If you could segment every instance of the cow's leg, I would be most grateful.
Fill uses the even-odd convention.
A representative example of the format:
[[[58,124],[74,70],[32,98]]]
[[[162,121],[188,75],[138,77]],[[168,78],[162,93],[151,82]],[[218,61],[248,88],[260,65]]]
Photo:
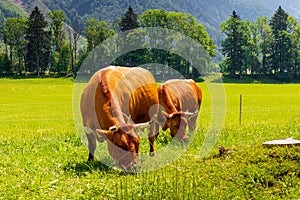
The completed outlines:
[[[159,133],[157,133],[159,129],[159,125],[156,123],[152,123],[150,126],[149,135],[148,133],[148,138],[150,146],[150,156],[155,156],[155,149],[154,144],[156,136]]]
[[[188,120],[188,123],[189,131],[195,131],[197,123],[197,116],[193,117]]]
[[[92,161],[93,159],[94,161],[94,154],[96,147],[96,139],[92,129],[88,127],[84,127],[84,130],[88,140],[88,147],[89,151],[88,162]]]
[[[151,136],[148,137],[148,138],[150,146],[150,156],[155,156],[155,146],[154,148],[155,135]]]

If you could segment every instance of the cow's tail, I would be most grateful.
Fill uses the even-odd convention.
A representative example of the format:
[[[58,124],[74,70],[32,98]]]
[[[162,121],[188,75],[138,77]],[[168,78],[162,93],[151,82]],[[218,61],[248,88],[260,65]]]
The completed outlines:
[[[202,101],[202,91],[201,87],[197,84],[196,85],[197,91],[196,95],[197,93],[198,105],[199,106],[198,110],[200,110],[201,105]]]

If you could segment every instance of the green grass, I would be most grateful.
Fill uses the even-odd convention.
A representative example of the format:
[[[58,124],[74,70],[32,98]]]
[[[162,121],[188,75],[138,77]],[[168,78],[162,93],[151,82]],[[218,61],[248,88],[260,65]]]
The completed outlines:
[[[300,84],[225,84],[226,94],[226,116],[224,128],[217,142],[208,156],[204,158],[199,158],[202,142],[210,124],[211,112],[211,105],[210,96],[205,83],[200,83],[204,94],[198,126],[197,135],[188,149],[177,161],[159,170],[146,173],[131,174],[112,169],[95,160],[90,165],[86,163],[88,153],[87,149],[81,142],[73,119],[72,102],[73,83],[67,79],[47,79],[0,79],[0,199],[221,199],[300,199],[300,147],[277,147],[267,148],[262,146],[262,142],[275,139],[283,139],[289,137],[300,139]],[[239,94],[243,94],[242,125],[239,125]],[[228,154],[220,156],[217,149],[221,145],[231,150]],[[157,143],[158,149],[168,143],[162,133]],[[149,148],[147,141],[142,142],[141,151],[147,153]]]

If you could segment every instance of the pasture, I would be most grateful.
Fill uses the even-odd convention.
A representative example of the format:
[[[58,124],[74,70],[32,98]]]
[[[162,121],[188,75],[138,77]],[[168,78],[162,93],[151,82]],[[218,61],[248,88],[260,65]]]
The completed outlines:
[[[223,130],[212,150],[207,157],[202,158],[198,156],[211,119],[211,106],[210,95],[205,83],[199,83],[203,90],[203,101],[198,122],[198,127],[196,136],[186,152],[173,163],[159,170],[145,173],[126,173],[109,168],[97,161],[87,164],[88,149],[81,142],[74,124],[72,105],[73,82],[68,79],[47,79],[0,79],[0,199],[234,199],[295,199],[300,198],[300,146],[267,148],[262,146],[263,141],[292,137],[300,140],[300,84],[225,84],[226,94],[226,116]],[[243,94],[242,125],[239,124],[239,94]],[[170,139],[167,134],[161,134],[156,144],[159,147]],[[223,146],[230,151],[220,156],[218,146]],[[148,152],[148,143],[140,146],[142,152]]]

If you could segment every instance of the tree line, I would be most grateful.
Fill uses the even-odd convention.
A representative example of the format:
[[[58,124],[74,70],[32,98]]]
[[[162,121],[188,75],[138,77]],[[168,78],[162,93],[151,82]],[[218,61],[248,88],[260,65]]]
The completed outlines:
[[[241,20],[238,14],[234,10],[230,17],[224,22],[221,25],[221,31],[225,34],[225,38],[222,42],[222,46],[221,53],[225,56],[221,63],[222,72],[232,77],[241,77],[245,75],[260,76],[264,77],[269,76],[287,81],[293,79],[299,79],[300,71],[300,25],[295,18],[289,16],[280,6],[270,20],[266,17],[258,17],[256,22],[250,22],[246,20]]]
[[[115,25],[110,25],[105,21],[89,18],[84,29],[84,33],[86,44],[82,44],[83,39],[80,34],[80,26],[78,21],[72,28],[64,26],[66,19],[63,10],[53,10],[48,13],[48,21],[36,6],[28,18],[7,18],[1,32],[6,51],[0,54],[0,74],[5,75],[15,74],[20,75],[33,74],[39,76],[43,75],[62,76],[75,76],[83,61],[89,54],[92,59],[96,59],[97,55],[93,55],[96,47],[108,38],[115,36],[122,32],[136,29],[136,33],[127,34],[122,40],[126,42],[136,40],[137,32],[146,27],[159,27],[178,31],[190,37],[202,45],[210,59],[216,55],[216,46],[203,25],[197,22],[192,15],[180,12],[168,12],[162,9],[150,9],[138,16],[130,6],[123,16]],[[136,66],[148,63],[160,63],[181,73],[184,77],[197,78],[203,73],[221,70],[224,74],[233,77],[241,77],[245,75],[274,75],[279,78],[298,77],[300,73],[299,63],[300,59],[299,51],[300,39],[300,31],[299,24],[280,7],[269,21],[267,17],[259,17],[256,22],[250,22],[246,20],[242,21],[234,10],[232,15],[220,25],[221,30],[225,37],[220,50],[224,56],[223,60],[218,64],[213,64],[207,59],[205,65],[200,61],[195,64],[188,61],[171,51],[168,52],[160,49],[150,48],[139,49],[132,52],[128,52],[114,60],[112,64],[126,66]],[[173,38],[168,42],[177,43],[181,38]],[[193,51],[186,43],[186,51]],[[95,65],[88,72],[92,73],[96,69]],[[195,52],[198,60],[204,60]],[[166,73],[163,69],[157,73]],[[201,73],[197,65],[201,65]]]
[[[204,48],[210,56],[214,56],[216,47],[203,25],[198,23],[192,15],[179,12],[168,12],[162,9],[154,10],[150,9],[138,16],[129,5],[123,17],[118,21],[117,26],[112,27],[106,21],[102,21],[91,18],[88,19],[84,30],[86,45],[79,45],[80,37],[78,27],[73,27],[73,29],[69,29],[63,26],[66,18],[62,10],[57,10],[48,12],[49,20],[46,20],[38,7],[35,7],[28,18],[8,18],[2,30],[2,35],[5,46],[5,52],[0,54],[0,73],[6,75],[17,74],[26,75],[31,74],[42,75],[75,76],[84,59],[91,54],[94,60],[97,56],[94,51],[96,47],[108,38],[116,35],[122,32],[139,28],[148,27],[158,27],[176,30],[182,32],[202,44]],[[197,77],[200,75],[193,65],[174,53],[152,48],[146,48],[126,53],[115,59],[111,64],[127,66],[136,66],[148,63],[160,63],[175,69],[181,72],[183,76],[189,77],[193,76]],[[140,29],[136,33],[127,34],[123,42],[136,41],[135,36]],[[92,66],[88,73],[93,73],[94,69]]]
[[[5,75],[28,75],[33,74],[38,76],[45,75],[76,76],[77,58],[78,53],[77,44],[80,36],[76,27],[73,29],[66,29],[62,26],[66,19],[64,13],[60,10],[51,11],[47,14],[51,20],[47,20],[38,7],[35,7],[29,16],[30,17],[7,18],[1,32],[6,51],[0,54],[0,74]]]

